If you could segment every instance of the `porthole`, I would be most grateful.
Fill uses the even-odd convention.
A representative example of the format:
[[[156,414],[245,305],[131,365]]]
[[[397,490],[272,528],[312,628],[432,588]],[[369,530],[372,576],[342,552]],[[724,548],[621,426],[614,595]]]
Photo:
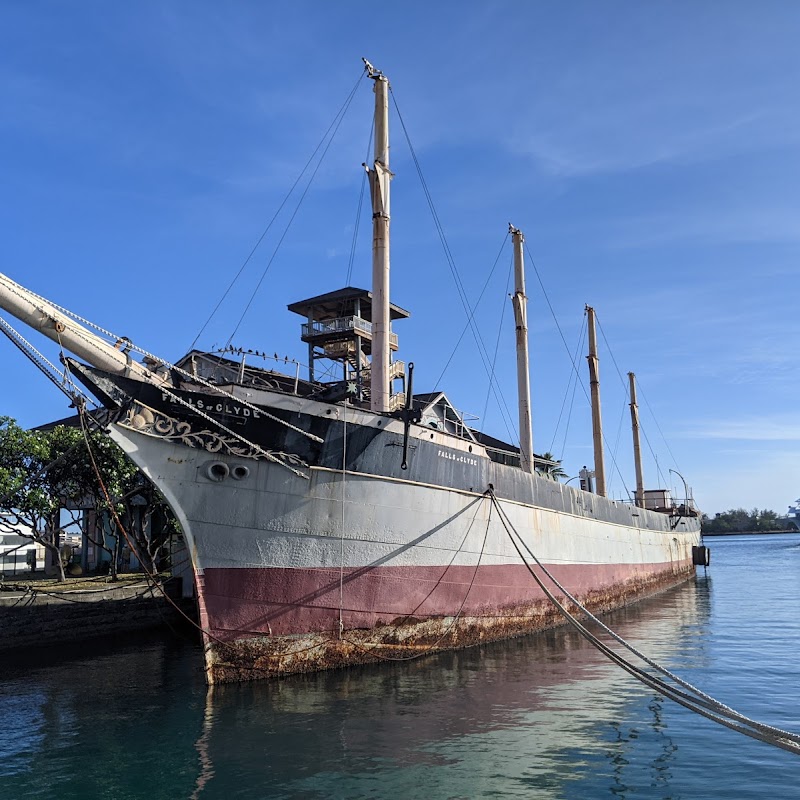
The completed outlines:
[[[473,448],[472,445],[469,445],[468,449],[471,454],[473,452]]]
[[[213,462],[206,467],[206,476],[213,481],[220,482],[224,480],[229,476],[230,472],[228,465],[223,462]]]
[[[234,479],[239,480],[243,480],[249,476],[250,470],[248,466],[239,464],[233,467],[231,474]]]

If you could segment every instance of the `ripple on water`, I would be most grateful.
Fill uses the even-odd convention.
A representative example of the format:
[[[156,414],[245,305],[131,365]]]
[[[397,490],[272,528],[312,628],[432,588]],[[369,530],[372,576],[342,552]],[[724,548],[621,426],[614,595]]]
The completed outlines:
[[[417,660],[205,691],[199,648],[173,641],[153,640],[66,655],[6,672],[0,686],[5,731],[0,736],[0,772],[3,798],[139,798],[143,797],[252,798],[581,798],[606,796],[654,798],[795,798],[797,758],[719,727],[663,699],[618,669],[570,630],[556,630],[513,641]],[[800,731],[796,645],[800,615],[800,536],[712,540],[713,562],[708,574],[650,601],[608,616],[609,624],[643,651],[714,696],[763,721]]]

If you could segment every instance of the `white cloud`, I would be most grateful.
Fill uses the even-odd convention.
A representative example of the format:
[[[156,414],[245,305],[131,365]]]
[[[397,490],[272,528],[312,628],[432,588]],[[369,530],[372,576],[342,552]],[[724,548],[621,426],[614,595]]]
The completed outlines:
[[[742,417],[738,419],[722,419],[698,421],[683,430],[680,435],[687,438],[702,439],[777,442],[787,442],[800,441],[800,421],[795,414],[781,413],[771,415]]]
[[[760,201],[754,199],[753,204],[732,208],[728,202],[722,207],[683,208],[680,212],[648,215],[610,222],[608,226],[612,231],[608,239],[609,246],[618,249],[645,248],[677,242],[689,242],[697,244],[746,243],[800,243],[800,210],[784,204],[765,208]]]
[[[692,116],[666,105],[655,114],[654,108],[644,109],[641,103],[620,102],[617,106],[597,113],[585,113],[564,121],[554,121],[550,127],[533,134],[518,134],[508,144],[518,154],[532,157],[546,172],[562,177],[573,177],[598,173],[626,171],[668,162],[690,163],[694,161],[719,156],[721,149],[736,150],[747,147],[747,137],[741,135],[762,117],[768,116],[765,112],[757,111],[706,124],[698,124]]]

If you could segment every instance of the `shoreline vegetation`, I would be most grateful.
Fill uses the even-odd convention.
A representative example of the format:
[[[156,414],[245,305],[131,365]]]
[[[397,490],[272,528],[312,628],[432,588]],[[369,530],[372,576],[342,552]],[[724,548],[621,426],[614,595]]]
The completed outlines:
[[[786,517],[779,517],[777,513],[766,509],[760,510],[756,508],[749,511],[742,508],[738,508],[715,514],[713,518],[703,515],[701,526],[702,535],[764,534],[797,532],[798,528]]]
[[[764,531],[753,530],[718,532],[702,532],[703,536],[717,537],[728,536],[762,535],[767,536],[771,535],[794,534],[800,532],[797,528],[792,527],[778,530]]]

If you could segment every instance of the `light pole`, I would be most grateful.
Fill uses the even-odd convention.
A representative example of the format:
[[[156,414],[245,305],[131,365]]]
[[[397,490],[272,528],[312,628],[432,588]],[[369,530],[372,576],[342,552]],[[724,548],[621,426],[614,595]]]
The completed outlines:
[[[669,468],[669,472],[676,474],[682,481],[684,486],[685,494],[685,498],[684,505],[686,512],[689,509],[688,500],[689,499],[687,482],[679,471]]]

